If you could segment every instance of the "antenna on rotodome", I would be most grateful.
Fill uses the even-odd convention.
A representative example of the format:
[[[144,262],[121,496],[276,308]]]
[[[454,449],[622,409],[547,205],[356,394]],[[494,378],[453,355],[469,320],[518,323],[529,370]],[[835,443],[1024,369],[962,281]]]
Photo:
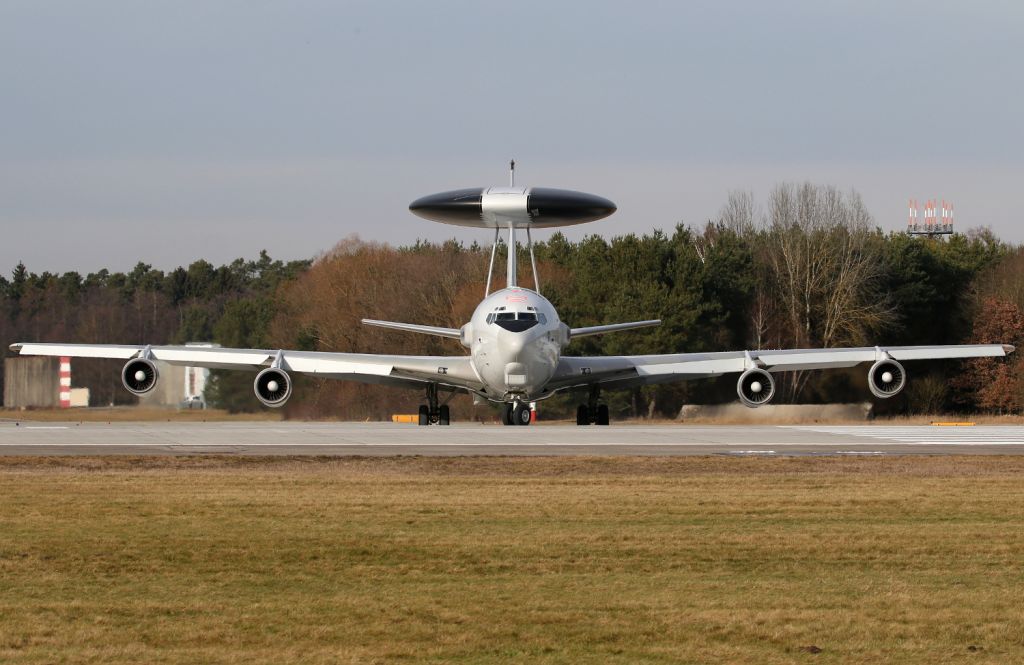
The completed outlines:
[[[515,162],[513,158],[510,162],[510,187],[515,187]]]

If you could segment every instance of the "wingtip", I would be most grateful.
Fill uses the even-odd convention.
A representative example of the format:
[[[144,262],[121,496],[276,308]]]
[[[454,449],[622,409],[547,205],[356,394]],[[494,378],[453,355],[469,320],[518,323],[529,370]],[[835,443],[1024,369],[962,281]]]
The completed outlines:
[[[1015,346],[1011,345],[1003,345],[1003,349],[1005,354],[1008,355],[1014,352],[1015,350]]]
[[[14,352],[19,353],[23,345],[23,343],[14,343],[9,346],[10,351]]]

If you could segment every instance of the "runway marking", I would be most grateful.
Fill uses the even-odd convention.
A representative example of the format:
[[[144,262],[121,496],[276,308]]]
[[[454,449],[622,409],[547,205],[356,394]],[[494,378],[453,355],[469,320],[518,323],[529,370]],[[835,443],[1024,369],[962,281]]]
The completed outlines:
[[[26,426],[25,429],[28,430],[65,430],[69,428],[66,426]]]
[[[170,443],[166,442],[110,443],[23,443],[0,442],[0,447],[24,447],[43,448],[47,447],[118,448],[201,449],[220,448],[231,448],[239,450],[266,448],[403,448],[415,449],[462,448],[494,449],[509,448],[671,448],[730,447],[735,444],[716,442],[654,442],[642,443],[590,442],[586,443],[568,442],[437,443],[429,442],[412,443],[378,442],[266,443],[231,444],[227,443]],[[1023,446],[1024,442],[1011,441],[958,442],[952,441],[920,441],[916,442],[892,442],[893,446],[900,444],[928,446]],[[849,446],[851,442],[773,442],[774,447],[797,447],[814,446],[826,448],[842,445]],[[839,454],[888,454],[882,451],[835,451]],[[727,451],[733,454],[777,454],[776,451]]]
[[[1024,427],[1016,426],[984,426],[968,428],[935,428],[923,426],[836,426],[829,427],[810,426],[786,426],[787,429],[827,434],[886,440],[913,445],[947,445],[970,446],[997,445],[1024,445]]]
[[[682,447],[730,445],[711,442],[652,442],[644,443],[588,442],[524,442],[468,443],[436,442],[424,441],[412,443],[392,442],[332,442],[260,443],[231,444],[219,443],[87,443],[36,443],[32,444],[5,442],[0,442],[0,447],[13,447],[30,445],[37,447],[53,446],[64,447],[128,447],[191,448],[215,448],[232,447],[241,449],[250,448],[334,447],[398,447],[421,448],[456,447],[498,448],[505,447],[671,447]],[[804,445],[797,443],[772,444],[775,445]]]

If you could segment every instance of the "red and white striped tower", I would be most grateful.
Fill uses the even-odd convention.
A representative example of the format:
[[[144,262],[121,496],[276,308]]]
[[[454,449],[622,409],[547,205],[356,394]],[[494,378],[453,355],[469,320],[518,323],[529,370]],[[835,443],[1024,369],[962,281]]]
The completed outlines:
[[[71,370],[70,357],[60,357],[59,374],[59,396],[60,408],[70,408],[71,404]]]
[[[914,200],[910,198],[908,205],[908,228],[912,228],[914,225],[915,219],[915,209]]]

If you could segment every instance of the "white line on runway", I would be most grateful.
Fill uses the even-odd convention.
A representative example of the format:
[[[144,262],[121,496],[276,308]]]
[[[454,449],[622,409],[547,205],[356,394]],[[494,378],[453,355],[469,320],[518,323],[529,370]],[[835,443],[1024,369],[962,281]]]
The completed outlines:
[[[156,448],[165,449],[184,448],[191,449],[231,447],[237,449],[278,448],[384,448],[388,447],[417,449],[444,448],[539,448],[606,447],[645,448],[730,447],[735,444],[716,442],[651,442],[647,443],[603,442],[510,442],[488,443],[435,443],[431,442],[411,443],[384,442],[360,443],[347,442],[297,443],[157,443],[20,443],[0,442],[0,447],[31,447],[35,448],[56,447],[112,448]],[[892,442],[886,443],[875,441],[872,445],[947,446],[1024,446],[1024,441],[996,441],[974,442],[934,441]],[[851,442],[772,442],[774,447],[814,447],[829,448],[839,446],[849,446]],[[845,451],[845,454],[883,454],[878,451]],[[775,451],[748,451],[763,454]],[[744,451],[730,451],[736,453]]]
[[[26,426],[25,429],[30,430],[64,430],[69,428],[66,426]]]
[[[161,443],[17,443],[2,442],[0,446],[13,447],[23,446],[44,447],[48,446],[67,447],[110,447],[207,448],[211,447],[218,448],[228,447],[247,448],[338,447],[402,447],[417,448],[462,447],[496,448],[507,447],[595,447],[599,446],[614,447],[620,446],[629,447],[709,446],[730,445],[702,442],[662,442],[640,443],[590,442],[583,443],[537,442],[462,443],[451,442],[435,443],[427,441],[418,443],[383,442],[377,443],[330,442],[314,443],[305,442],[287,443]],[[780,445],[802,445],[793,443]]]
[[[927,426],[836,426],[832,427],[810,426],[788,426],[787,429],[825,434],[851,436],[880,440],[894,441],[907,444],[930,445],[1017,445],[1024,444],[1024,427],[1016,426],[984,426],[969,428],[939,428]]]

